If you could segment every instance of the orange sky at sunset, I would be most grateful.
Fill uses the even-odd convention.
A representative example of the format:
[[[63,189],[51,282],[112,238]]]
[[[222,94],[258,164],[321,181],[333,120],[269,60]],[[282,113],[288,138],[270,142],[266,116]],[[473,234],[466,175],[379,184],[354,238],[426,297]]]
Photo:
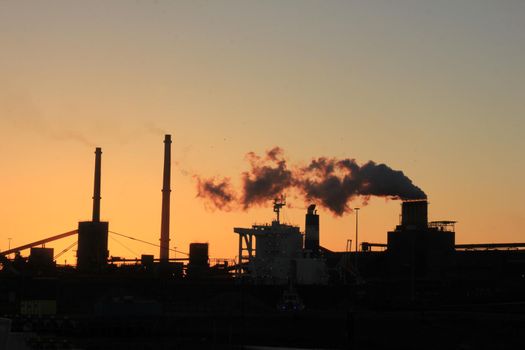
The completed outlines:
[[[171,246],[187,253],[189,242],[209,242],[211,257],[234,258],[238,240],[232,229],[272,221],[271,206],[225,212],[209,210],[197,195],[194,175],[230,177],[239,188],[240,174],[250,168],[244,156],[251,151],[259,154],[280,145],[289,164],[305,164],[315,157],[355,158],[359,165],[371,160],[401,171],[428,194],[430,220],[456,220],[456,242],[524,242],[525,212],[523,179],[525,139],[525,3],[518,1],[451,1],[349,2],[327,1],[158,1],[154,2],[94,1],[80,3],[4,1],[0,2],[0,138],[2,191],[0,249],[27,243],[77,228],[78,220],[90,220],[95,147],[102,147],[102,219],[110,221],[110,230],[158,243],[160,232],[163,134],[173,134],[172,161]],[[360,240],[381,243],[398,222],[400,201],[372,198],[364,207],[359,199],[349,206],[359,206]],[[336,217],[321,209],[321,244],[329,249],[342,250],[355,233],[355,214]],[[130,257],[159,253],[157,248],[110,235],[110,255]],[[304,227],[305,202],[288,192],[288,202],[294,207],[283,209],[284,221]],[[76,240],[72,237],[51,244],[56,254]],[[73,250],[57,262],[75,263]]]

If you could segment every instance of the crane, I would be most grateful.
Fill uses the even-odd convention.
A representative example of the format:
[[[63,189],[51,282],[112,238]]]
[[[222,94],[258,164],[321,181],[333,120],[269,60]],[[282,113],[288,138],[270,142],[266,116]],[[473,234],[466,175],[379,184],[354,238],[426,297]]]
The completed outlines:
[[[2,252],[0,252],[0,256],[5,256],[15,252],[23,250],[51,242],[60,239],[74,235],[78,233],[78,230],[74,230],[67,232],[57,235],[50,237],[37,241],[27,244],[10,249]]]

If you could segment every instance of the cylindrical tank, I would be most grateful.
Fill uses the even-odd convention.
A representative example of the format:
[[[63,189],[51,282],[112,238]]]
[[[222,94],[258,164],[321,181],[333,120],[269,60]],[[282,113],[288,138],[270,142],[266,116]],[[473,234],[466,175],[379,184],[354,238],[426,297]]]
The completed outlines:
[[[209,262],[208,261],[209,256],[208,255],[208,243],[190,243],[189,262],[190,265],[203,266],[203,265],[208,266]]]
[[[109,222],[97,222],[87,221],[85,222],[79,222],[78,231],[77,269],[81,271],[97,272],[103,270],[106,266],[109,253],[108,250],[108,236]]]
[[[187,277],[192,278],[200,278],[207,275],[209,272],[209,262],[208,247],[208,243],[190,243],[189,256],[189,262],[187,270]]]
[[[427,200],[411,200],[409,201],[404,201],[402,204],[402,225],[406,228],[426,228],[428,225],[428,204]]]
[[[317,253],[319,249],[319,216],[316,211],[316,205],[312,203],[308,208],[305,220],[305,249],[309,250],[315,253]]]

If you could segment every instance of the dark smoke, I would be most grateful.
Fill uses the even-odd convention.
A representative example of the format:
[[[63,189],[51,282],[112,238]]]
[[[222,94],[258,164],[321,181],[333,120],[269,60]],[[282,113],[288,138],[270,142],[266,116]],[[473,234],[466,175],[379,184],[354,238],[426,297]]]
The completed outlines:
[[[277,197],[293,184],[293,176],[291,171],[287,169],[286,162],[283,157],[283,152],[281,148],[276,147],[266,152],[266,157],[262,158],[251,152],[246,155],[251,165],[251,171],[242,173],[243,190],[242,203],[244,210],[253,205],[262,204]]]
[[[402,171],[394,170],[384,164],[377,164],[372,161],[370,161],[362,166],[359,173],[362,180],[360,192],[361,195],[384,196],[396,199],[401,199],[405,200],[414,199],[425,199],[426,195],[419,187],[415,186],[412,182]]]
[[[351,210],[348,203],[359,196],[364,198],[366,202],[370,196],[377,196],[395,199],[417,199],[426,198],[425,193],[400,171],[394,170],[384,164],[377,164],[371,160],[361,167],[352,159],[339,160],[332,158],[319,158],[313,160],[310,164],[299,171],[300,176],[297,180],[296,185],[308,200],[317,202],[339,216]]]
[[[237,200],[236,195],[231,185],[229,178],[220,179],[212,178],[205,179],[195,176],[197,183],[197,197],[207,199],[214,208],[228,211],[232,209],[232,204]]]
[[[198,197],[207,198],[216,208],[230,210],[234,201],[240,200],[240,206],[245,210],[254,205],[262,205],[284,193],[286,190],[297,189],[307,202],[314,202],[327,209],[339,216],[351,211],[349,203],[358,198],[365,204],[371,196],[376,196],[394,199],[426,199],[426,194],[418,187],[401,171],[395,170],[384,164],[380,164],[370,161],[361,166],[353,159],[341,159],[321,157],[313,160],[307,166],[288,168],[282,148],[276,147],[266,152],[265,156],[261,157],[252,152],[248,153],[246,157],[250,163],[251,167],[249,171],[242,173],[242,194],[239,198],[235,195],[228,178],[221,181],[213,179],[203,180],[197,177],[198,181]]]

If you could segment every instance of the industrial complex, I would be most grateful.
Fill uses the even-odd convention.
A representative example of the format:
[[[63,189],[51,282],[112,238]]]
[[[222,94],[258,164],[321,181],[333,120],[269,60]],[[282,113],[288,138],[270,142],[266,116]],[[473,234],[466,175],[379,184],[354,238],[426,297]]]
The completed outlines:
[[[190,243],[188,258],[170,258],[171,135],[166,135],[164,141],[164,158],[160,244],[158,257],[144,254],[135,259],[113,258],[108,250],[109,223],[100,220],[102,150],[96,147],[92,221],[79,222],[77,229],[0,252],[0,332],[0,345],[17,343],[20,349],[164,349],[268,347],[346,349],[391,349],[495,348],[525,348],[525,243],[456,244],[455,221],[428,221],[428,199],[406,200],[401,203],[401,221],[386,235],[384,243],[364,242],[352,251],[332,251],[320,245],[320,217],[313,203],[306,209],[304,227],[281,223],[280,212],[285,203],[284,197],[273,201],[274,221],[246,228],[235,227],[232,234],[238,235],[238,259],[234,262],[225,260],[210,264],[208,243]],[[49,245],[52,241],[76,235],[77,266],[63,266],[56,263],[58,255]]]

